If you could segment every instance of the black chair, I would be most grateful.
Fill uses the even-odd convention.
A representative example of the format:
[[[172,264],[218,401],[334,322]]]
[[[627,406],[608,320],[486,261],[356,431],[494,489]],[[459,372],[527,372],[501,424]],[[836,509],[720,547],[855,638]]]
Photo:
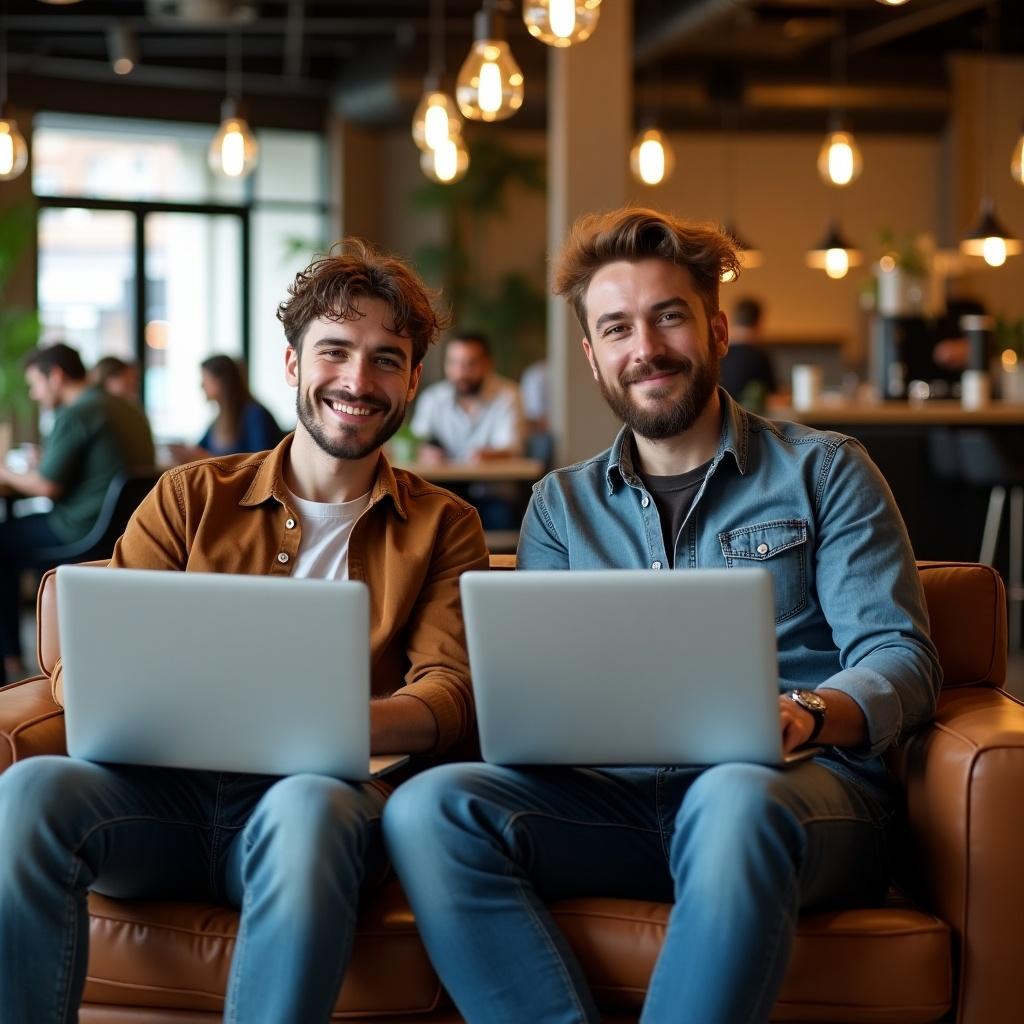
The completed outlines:
[[[34,567],[43,570],[66,563],[105,559],[111,556],[115,543],[124,531],[132,514],[153,487],[161,474],[155,469],[125,472],[114,477],[109,485],[97,519],[92,528],[86,536],[73,543],[38,549],[33,558]]]
[[[1024,602],[1024,451],[1013,451],[988,429],[964,428],[957,432],[958,451],[961,474],[968,483],[991,489],[979,561],[990,565],[994,564],[1003,512],[1008,491],[1010,497],[1008,582],[1007,591],[1009,643],[1012,650],[1021,647],[1021,607]]]

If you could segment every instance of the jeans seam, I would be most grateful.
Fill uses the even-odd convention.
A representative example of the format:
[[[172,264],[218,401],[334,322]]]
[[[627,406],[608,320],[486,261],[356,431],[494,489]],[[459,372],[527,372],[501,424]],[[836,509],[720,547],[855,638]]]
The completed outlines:
[[[242,972],[242,965],[247,927],[247,911],[251,902],[251,895],[247,886],[243,891],[243,898],[239,916],[239,922],[231,964],[230,977],[231,981],[229,989],[226,994],[226,1009],[231,1015],[225,1019],[225,1024],[237,1024],[238,1016],[238,994]]]
[[[758,998],[754,1006],[754,1014],[747,1019],[753,1024],[765,1018],[757,1011],[761,1010],[768,981],[772,974],[770,966],[777,956],[778,944],[778,936],[781,929],[783,916],[790,917],[788,911],[783,915],[779,915],[776,924],[775,932],[765,946],[769,951],[769,956],[765,963],[766,969],[763,970],[761,983],[758,994]],[[794,887],[797,883],[795,879],[791,878],[787,887],[787,895],[791,894]]]
[[[214,807],[211,819],[212,830],[208,871],[208,882],[211,892],[216,893],[220,890],[217,883],[218,868],[217,868],[220,833],[220,813],[223,787],[224,783],[224,773],[219,773],[217,784]]]
[[[66,919],[64,933],[66,937],[62,963],[63,995],[58,988],[59,1021],[67,1021],[71,991],[72,968],[78,935],[78,914],[73,889],[80,871],[81,860],[73,853],[69,868],[65,891],[67,895],[65,906]]]
[[[518,901],[528,915],[536,931],[552,956],[578,1014],[581,1024],[587,1024],[586,1014],[578,996],[575,985],[561,954],[548,931],[538,916],[526,892],[527,884],[523,878],[513,877],[513,857],[508,857],[505,861],[504,872],[515,884]],[[526,815],[521,813],[511,815],[501,831],[508,848],[512,847],[507,833],[516,820]]]

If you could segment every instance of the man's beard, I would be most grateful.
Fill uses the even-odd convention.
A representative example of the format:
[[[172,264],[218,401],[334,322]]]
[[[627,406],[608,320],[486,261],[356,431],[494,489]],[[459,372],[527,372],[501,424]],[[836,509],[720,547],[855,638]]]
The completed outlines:
[[[613,392],[607,385],[602,375],[598,371],[598,383],[603,396],[615,415],[635,434],[651,440],[660,440],[675,436],[687,430],[695,423],[715,392],[719,378],[719,358],[711,336],[707,358],[697,363],[686,357],[659,356],[648,362],[634,366],[619,379],[620,390]],[[628,390],[630,384],[664,371],[677,371],[688,378],[687,388],[674,406],[667,408],[647,409],[631,400]],[[657,389],[646,392],[650,400],[665,397],[675,384],[675,379],[668,379],[661,394]]]
[[[454,383],[454,388],[457,395],[464,398],[475,397],[481,393],[486,379],[482,377],[476,380],[460,380]]]
[[[298,419],[320,449],[335,459],[356,460],[363,458],[379,448],[394,435],[404,420],[406,405],[405,401],[393,409],[383,400],[362,396],[357,396],[342,390],[320,392],[315,396],[317,405],[308,393],[302,392],[301,373],[299,377],[296,405]],[[325,429],[322,421],[317,418],[316,411],[320,398],[355,405],[363,405],[385,411],[384,419],[375,435],[367,441],[361,443],[357,438],[359,428],[355,425],[339,424],[343,432],[341,438],[331,438]]]

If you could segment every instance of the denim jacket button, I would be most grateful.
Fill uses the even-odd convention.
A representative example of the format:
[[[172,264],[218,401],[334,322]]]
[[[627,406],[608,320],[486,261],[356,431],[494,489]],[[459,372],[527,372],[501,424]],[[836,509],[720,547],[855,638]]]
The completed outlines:
[[[641,503],[643,508],[647,508],[650,503],[650,499],[647,495],[643,495]]]
[[[662,563],[660,560],[656,560],[651,563],[651,568],[655,570],[660,570],[662,567]]]
[[[758,554],[763,555],[767,554],[769,550],[769,547],[766,543],[762,543],[757,546],[756,550]]]

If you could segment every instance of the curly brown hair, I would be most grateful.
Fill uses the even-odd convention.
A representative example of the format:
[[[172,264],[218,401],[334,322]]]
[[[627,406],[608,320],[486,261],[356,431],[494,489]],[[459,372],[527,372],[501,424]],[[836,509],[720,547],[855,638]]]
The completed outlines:
[[[426,287],[417,274],[401,259],[383,252],[362,239],[351,237],[334,244],[326,255],[316,257],[305,270],[299,273],[288,290],[289,298],[278,305],[277,316],[283,325],[288,344],[300,353],[302,339],[310,323],[320,318],[336,321],[350,320],[362,315],[354,301],[360,297],[378,298],[387,303],[393,318],[393,332],[410,338],[412,345],[412,366],[417,366],[449,321],[447,315],[436,310],[433,303],[438,295]]]
[[[585,334],[590,339],[585,300],[590,283],[595,273],[609,263],[621,261],[635,262],[646,258],[659,258],[687,269],[691,274],[709,317],[719,309],[719,284],[723,274],[739,275],[740,267],[736,244],[730,236],[716,224],[688,221],[654,210],[637,207],[627,207],[605,213],[585,215],[575,223],[555,263],[553,293],[565,297],[574,309]]]

